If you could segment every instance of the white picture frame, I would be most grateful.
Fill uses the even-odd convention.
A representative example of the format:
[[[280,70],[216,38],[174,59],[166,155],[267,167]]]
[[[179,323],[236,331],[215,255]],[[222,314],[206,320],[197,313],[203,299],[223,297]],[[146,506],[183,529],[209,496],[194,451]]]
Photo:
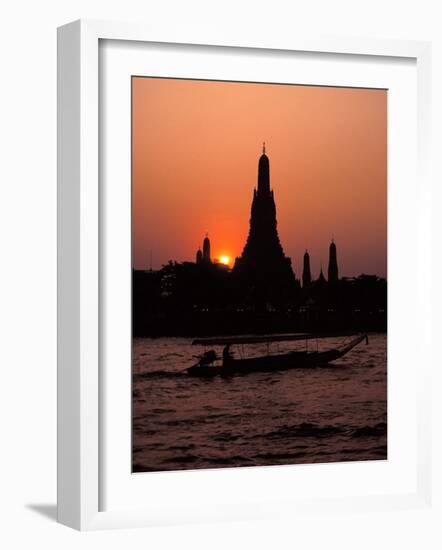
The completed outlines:
[[[430,43],[333,37],[300,37],[268,43],[263,39],[251,42],[231,37],[213,44],[205,35],[189,37],[184,33],[158,37],[152,29],[133,24],[92,21],[76,21],[60,28],[58,34],[58,381],[58,522],[81,530],[194,522],[207,520],[263,517],[298,513],[357,509],[366,510],[429,506],[431,499],[431,445],[430,420],[431,392],[430,373],[433,360],[430,343],[431,326],[430,305],[431,260],[430,241],[431,184],[428,171],[430,103]],[[181,513],[179,508],[168,513],[163,509],[126,507],[125,503],[104,512],[101,501],[103,436],[100,417],[103,411],[100,401],[103,389],[100,385],[102,366],[100,352],[101,317],[100,310],[101,251],[100,218],[101,201],[99,169],[100,139],[99,49],[101,40],[152,43],[191,45],[242,51],[305,52],[321,54],[407,58],[415,61],[417,74],[417,163],[419,187],[419,209],[417,213],[419,270],[420,290],[416,289],[419,312],[423,314],[418,328],[422,349],[427,349],[416,385],[416,489],[406,493],[400,491],[381,494],[307,498],[294,502],[284,496],[279,502],[274,495],[250,500],[247,510],[240,510],[228,502],[209,510],[204,502],[191,502],[186,513]],[[289,470],[279,469],[282,480]],[[234,475],[238,478],[244,469],[237,469]],[[215,473],[204,472],[205,480]]]

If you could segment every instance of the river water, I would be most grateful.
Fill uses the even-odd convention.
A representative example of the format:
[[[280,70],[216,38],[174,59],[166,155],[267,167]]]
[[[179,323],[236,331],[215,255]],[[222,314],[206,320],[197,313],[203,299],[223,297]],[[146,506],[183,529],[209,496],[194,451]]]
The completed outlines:
[[[281,372],[261,373],[204,379],[190,377],[184,370],[197,361],[192,357],[201,351],[184,338],[133,339],[133,472],[247,466],[254,466],[366,460],[382,460],[387,458],[387,405],[386,334],[370,334],[368,346],[363,342],[331,366],[315,369],[295,369]],[[328,338],[308,345],[324,349],[334,347],[344,340]],[[244,346],[247,355],[258,354],[265,350],[262,345]],[[293,343],[279,343],[279,351],[294,348]],[[215,348],[219,354],[223,348]]]

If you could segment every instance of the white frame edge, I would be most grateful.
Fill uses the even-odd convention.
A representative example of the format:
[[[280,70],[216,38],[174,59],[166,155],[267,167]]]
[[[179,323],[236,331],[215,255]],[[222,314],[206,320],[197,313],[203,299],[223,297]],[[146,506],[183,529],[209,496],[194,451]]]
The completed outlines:
[[[58,196],[57,201],[57,267],[58,271],[57,300],[58,329],[57,334],[57,469],[57,503],[58,521],[75,528],[80,528],[78,513],[80,509],[80,427],[79,416],[80,404],[79,369],[80,361],[78,356],[80,347],[79,330],[80,325],[79,312],[80,308],[79,297],[80,293],[78,272],[80,243],[79,244],[80,207],[79,203],[80,163],[80,57],[80,25],[71,24],[58,31],[58,62],[57,161]]]
[[[204,31],[190,39],[182,30],[173,31],[173,39],[158,35],[154,29],[139,24],[79,20],[58,28],[58,338],[58,522],[80,530],[122,527],[148,526],[152,524],[142,511],[99,512],[99,505],[99,287],[99,176],[98,169],[99,147],[99,92],[98,67],[99,39],[107,39],[250,48],[416,58],[418,75],[418,140],[419,180],[425,189],[420,212],[426,211],[426,220],[421,215],[421,230],[428,247],[421,251],[423,287],[431,288],[431,213],[430,146],[430,106],[431,43],[425,42],[368,39],[348,37],[281,37],[277,43],[268,43],[260,37],[250,42],[223,32],[223,38],[205,36]],[[406,508],[431,504],[431,400],[430,364],[418,382],[418,489],[416,494],[406,496],[392,495],[388,497],[387,507]],[[334,511],[359,508],[365,511],[379,509],[379,498],[366,497],[349,502],[333,503]],[[432,349],[431,309],[426,293],[421,296],[424,310],[428,313],[422,322],[426,325],[427,345]],[[306,512],[318,511],[326,506],[314,504],[305,507]]]

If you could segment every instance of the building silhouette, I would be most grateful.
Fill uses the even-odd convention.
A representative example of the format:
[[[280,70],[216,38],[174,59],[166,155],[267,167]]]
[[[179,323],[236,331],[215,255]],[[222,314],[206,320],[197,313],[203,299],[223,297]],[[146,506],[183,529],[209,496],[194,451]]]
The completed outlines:
[[[331,285],[338,281],[338,275],[337,252],[336,245],[333,238],[329,248],[329,254],[328,277],[328,281]]]
[[[196,253],[196,263],[199,264],[204,263],[208,264],[211,263],[211,251],[210,238],[209,240],[207,232],[203,242],[203,246],[202,251],[200,247],[199,247]]]
[[[287,291],[292,291],[296,283],[290,258],[286,257],[280,242],[277,229],[276,209],[273,191],[270,186],[270,171],[269,160],[263,143],[263,149],[258,166],[258,182],[257,187],[253,192],[249,234],[241,256],[236,259],[233,271],[235,276],[252,292],[256,300],[271,303],[279,302]]]
[[[203,244],[202,261],[206,263],[211,263],[211,254],[210,241],[207,233],[205,238],[204,239]]]
[[[264,145],[259,161],[257,186],[253,191],[249,232],[241,256],[237,257],[232,270],[211,258],[211,244],[207,233],[195,255],[195,263],[190,261],[178,262],[171,260],[159,270],[133,270],[133,307],[132,312],[133,334],[137,336],[177,336],[305,331],[348,331],[387,330],[387,281],[374,275],[363,274],[358,277],[339,277],[336,245],[333,238],[329,247],[328,282],[324,275],[322,261],[318,278],[312,276],[310,253],[306,250],[303,258],[302,289],[292,269],[290,258],[286,257],[278,235],[276,209],[273,190],[270,185],[270,168]]]
[[[311,276],[310,261],[310,257],[308,251],[306,250],[304,257],[303,265],[302,284],[303,288],[309,288],[311,284]]]
[[[327,283],[327,282],[323,273],[322,265],[321,265],[319,278],[318,279],[316,282],[317,286],[324,287]]]

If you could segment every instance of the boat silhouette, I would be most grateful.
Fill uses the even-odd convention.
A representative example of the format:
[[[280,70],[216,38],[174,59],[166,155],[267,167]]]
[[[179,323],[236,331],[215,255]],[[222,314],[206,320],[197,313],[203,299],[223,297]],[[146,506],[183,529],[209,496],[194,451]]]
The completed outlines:
[[[265,372],[280,371],[298,368],[313,368],[326,366],[345,355],[364,340],[368,343],[368,338],[366,334],[353,335],[350,341],[345,341],[342,345],[322,351],[308,349],[308,341],[314,339],[327,338],[331,335],[297,334],[252,335],[209,338],[200,338],[193,340],[192,345],[213,346],[224,346],[222,356],[218,355],[215,350],[211,349],[196,357],[199,362],[186,369],[188,374],[192,376],[207,377],[222,375],[242,374],[254,372]],[[306,342],[306,349],[288,351],[281,353],[271,353],[269,346],[266,355],[248,357],[235,357],[230,348],[235,345],[263,343],[271,344],[275,342],[302,341]]]

